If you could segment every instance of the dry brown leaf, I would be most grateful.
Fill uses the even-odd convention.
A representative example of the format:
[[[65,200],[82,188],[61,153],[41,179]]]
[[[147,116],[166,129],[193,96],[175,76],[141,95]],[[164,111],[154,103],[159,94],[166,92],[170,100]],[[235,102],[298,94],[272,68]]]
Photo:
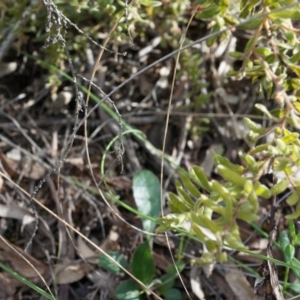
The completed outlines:
[[[191,288],[195,296],[197,296],[197,298],[201,300],[205,300],[205,296],[203,291],[202,289],[200,275],[201,270],[199,266],[194,265],[191,269],[190,276],[190,278]]]
[[[225,264],[225,277],[226,281],[230,287],[237,299],[251,299],[254,295],[254,291],[252,287],[250,285],[245,276],[237,266],[233,263],[227,264],[229,263]]]
[[[0,192],[2,190],[4,181],[3,180],[2,176],[0,174]]]
[[[23,257],[29,261],[37,270],[43,278],[48,278],[50,274],[48,266],[42,263],[27,253],[23,252],[23,250],[18,247],[7,242],[10,246],[5,243],[2,236],[0,240],[0,261],[12,269],[20,275],[34,283],[39,283],[41,279],[35,270],[25,261]],[[17,252],[13,251],[12,248],[16,250]],[[20,253],[21,255],[17,254]]]
[[[82,258],[87,260],[91,263],[94,264],[98,264],[99,262],[98,256],[100,255],[95,251],[94,251],[89,247],[87,245],[79,235],[77,241],[77,245],[78,255]],[[95,257],[96,255],[96,259]]]
[[[92,270],[92,268],[89,263],[84,262],[80,262],[82,263],[73,263],[75,264],[69,263],[68,265],[58,264],[55,266],[56,282],[58,284],[68,284],[76,282],[82,279],[86,274]]]
[[[16,291],[16,289],[23,285],[22,284],[22,283],[16,279],[12,277],[7,273],[0,273],[0,299],[8,299],[14,295]]]
[[[35,219],[30,213],[27,209],[19,207],[20,206],[10,205],[4,205],[0,204],[0,217],[7,218],[11,218],[19,220],[23,221],[22,222],[22,228],[28,224],[35,221]]]
[[[77,240],[77,243],[78,255],[84,259],[88,260],[91,263],[99,265],[99,257],[101,254],[98,250],[94,251],[90,248],[86,244],[80,236],[79,236]],[[117,232],[113,230],[113,227],[106,239],[101,243],[100,248],[106,253],[113,250],[116,250],[117,242],[119,236]]]
[[[29,157],[23,157],[18,149],[14,149],[5,155],[0,150],[0,158],[4,167],[9,175],[12,177],[18,177],[22,174],[27,178],[35,180],[38,180],[45,176],[45,171],[44,167],[28,158]]]

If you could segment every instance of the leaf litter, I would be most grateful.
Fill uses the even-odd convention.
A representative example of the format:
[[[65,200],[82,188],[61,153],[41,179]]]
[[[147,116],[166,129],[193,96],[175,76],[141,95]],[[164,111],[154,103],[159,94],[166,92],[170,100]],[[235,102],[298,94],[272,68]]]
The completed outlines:
[[[73,129],[72,116],[75,95],[72,84],[62,76],[58,76],[63,85],[56,90],[43,89],[49,72],[22,54],[22,60],[10,56],[11,63],[19,63],[20,73],[13,71],[4,74],[2,84],[7,89],[0,88],[0,105],[11,118],[0,124],[1,135],[7,138],[1,140],[1,171],[9,176],[26,190],[32,191],[37,182],[43,178],[48,167],[38,161],[33,161],[12,146],[13,143],[52,166],[57,154],[65,147]],[[243,99],[252,99],[254,95],[247,81],[229,82],[221,87],[218,81],[224,74],[224,62],[232,64],[226,53],[217,46],[211,52],[207,49],[201,49],[208,66],[203,78],[219,90],[209,106],[204,106],[202,110],[190,111],[188,106],[193,107],[197,93],[184,72],[180,72],[174,95],[176,101],[172,109],[169,134],[167,138],[167,153],[175,160],[180,151],[179,146],[183,144],[182,166],[189,169],[193,165],[203,164],[209,177],[216,176],[209,153],[210,148],[221,152],[225,148],[225,156],[233,161],[237,159],[236,151],[244,141],[244,128],[232,114],[247,114],[250,108],[245,101],[238,102],[235,97],[238,93],[243,92]],[[51,216],[45,216],[39,208],[39,215],[43,220],[31,247],[29,253],[24,253],[21,248],[25,246],[24,233],[30,234],[29,224],[35,219],[28,209],[28,199],[4,180],[1,186],[1,199],[0,214],[2,221],[1,235],[8,238],[11,246],[17,249],[39,272],[49,284],[54,277],[57,285],[67,285],[66,299],[90,297],[107,293],[112,299],[114,288],[119,279],[107,274],[97,264],[98,253],[88,248],[81,239],[73,236]],[[36,196],[42,203],[82,231],[106,251],[116,250],[124,253],[129,261],[133,251],[141,241],[141,236],[129,227],[124,226],[104,204],[101,198],[91,187],[91,179],[84,155],[84,131],[79,128],[68,157],[60,172],[68,181],[61,178],[58,185],[56,172],[49,176],[54,183],[52,193],[49,182],[39,189]],[[124,120],[145,134],[152,145],[160,150],[162,143],[162,131],[170,86],[170,78],[165,71],[174,65],[171,60],[158,64],[136,80],[113,94],[112,99],[120,111]],[[128,52],[128,56],[115,58],[106,53],[100,65],[106,70],[98,80],[103,82],[103,91],[108,92],[130,75],[162,56],[166,50],[174,50],[173,41],[167,39],[167,45],[162,48],[160,32],[147,27],[144,39],[135,41],[138,52],[130,48],[130,43],[126,41],[116,47],[118,53]],[[124,138],[125,151],[124,158],[124,172],[120,176],[120,167],[115,161],[115,153],[109,153],[104,167],[107,171],[105,179],[109,186],[126,205],[135,206],[133,178],[136,171],[143,169],[159,174],[159,157],[131,134]],[[197,276],[193,276],[186,270],[182,273],[185,283],[191,282],[191,289],[199,299],[250,299],[255,291],[261,297],[260,287],[254,289],[254,278],[247,278],[237,266],[231,266],[234,270],[226,270],[226,264],[221,272],[223,266],[215,267],[210,278],[206,278],[202,269]],[[99,169],[99,163],[108,143],[118,133],[118,124],[100,107],[88,118],[89,149],[93,170],[102,190],[106,190]],[[6,244],[0,241],[1,262],[6,263],[15,271],[38,285],[42,285],[39,276],[19,255],[13,254]],[[167,263],[172,264],[166,245],[153,238],[153,249],[158,273],[166,272]],[[2,297],[12,297],[23,284],[1,271],[0,278]],[[264,273],[269,273],[264,279],[275,291],[277,299],[282,299],[279,292],[277,275],[271,264],[263,264]],[[186,263],[200,255],[199,244],[190,241],[186,248]],[[130,223],[141,227],[141,220],[121,207],[112,206]],[[206,34],[202,23],[197,19],[188,32],[189,37]],[[207,126],[201,116],[213,113],[212,126]],[[175,254],[181,240],[175,235],[170,241],[176,246],[172,250]],[[271,258],[270,241],[268,246],[258,246],[258,252],[266,251]],[[40,50],[36,45],[28,42],[25,46],[32,52]],[[80,72],[87,76],[91,70],[82,65]],[[187,118],[192,116],[190,128],[183,126]],[[174,180],[171,180],[167,190],[175,190]],[[241,224],[241,231],[252,231],[247,225]],[[262,240],[261,236],[253,235],[252,243]],[[88,50],[95,56],[95,50],[91,43]],[[23,287],[24,297],[32,292]],[[165,179],[173,172],[166,168]],[[251,260],[247,255],[240,259],[246,262]],[[227,111],[226,119],[217,117]],[[95,205],[101,216],[101,222],[95,211]],[[34,143],[28,141],[26,134],[30,135]],[[33,67],[30,77],[27,71]],[[206,86],[200,92],[207,93]],[[71,183],[77,182],[77,190]],[[230,97],[229,105],[224,101]],[[177,281],[174,286],[181,287]],[[197,135],[192,130],[199,130]],[[33,98],[40,96],[39,101]],[[13,202],[7,204],[9,198]],[[49,42],[54,38],[49,36]],[[213,53],[219,53],[215,58]]]

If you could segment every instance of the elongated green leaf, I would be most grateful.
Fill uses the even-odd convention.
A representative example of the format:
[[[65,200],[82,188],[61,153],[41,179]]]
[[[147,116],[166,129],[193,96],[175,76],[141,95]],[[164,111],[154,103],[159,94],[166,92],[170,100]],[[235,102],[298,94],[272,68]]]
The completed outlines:
[[[290,220],[293,220],[299,217],[300,215],[300,202],[298,202],[296,206],[296,208],[295,212],[289,215],[286,215],[286,218]]]
[[[265,114],[267,117],[276,122],[279,122],[279,119],[272,115],[266,107],[267,106],[265,106],[261,104],[257,103],[256,105],[255,103],[255,107]]]
[[[219,233],[220,231],[220,229],[213,220],[209,219],[207,216],[203,215],[201,215],[191,214],[192,218],[192,219],[195,223],[201,227],[209,229],[211,232],[215,233]]]
[[[296,246],[300,246],[300,234],[298,233],[295,237],[294,242]]]
[[[299,281],[300,279],[300,270],[299,272],[300,267],[300,263],[298,259],[294,258],[291,260],[292,270],[294,274],[298,279]],[[294,267],[296,268],[293,268]]]
[[[284,250],[286,247],[286,246],[290,244],[290,240],[288,236],[287,231],[283,230],[285,231],[281,231],[279,237],[279,241],[281,250],[284,251]]]
[[[202,11],[196,15],[196,18],[202,20],[209,19],[213,17],[218,14],[220,10],[218,6],[211,6],[207,8]]]
[[[229,52],[229,56],[233,58],[237,59],[241,58],[244,54],[245,53],[239,52]]]
[[[151,171],[147,170],[142,170],[144,171],[139,171],[134,174],[133,179],[133,193],[136,204],[139,211],[146,215],[151,217],[156,218],[160,215],[160,184],[158,179]],[[144,230],[149,232],[153,232],[155,228],[156,224],[150,220],[142,218],[142,222]]]
[[[200,194],[199,190],[183,172],[182,173],[181,171],[180,176],[182,180],[183,184],[185,187],[194,197],[199,198],[201,196],[201,192]]]
[[[169,194],[170,201],[169,205],[173,212],[175,213],[179,213],[186,212],[190,211],[190,209],[186,202],[175,194],[171,192]]]
[[[251,180],[247,180],[243,190],[243,196],[248,197],[253,190],[253,184]]]
[[[289,180],[286,178],[284,178],[284,179],[280,181],[280,182],[276,184],[271,187],[271,191],[272,195],[277,195],[285,191],[287,188],[289,184]]]
[[[193,222],[192,223],[191,228],[191,232],[197,236],[200,240],[204,240],[206,237],[206,236],[202,231],[200,227],[197,223]]]
[[[294,221],[289,221],[288,228],[289,235],[292,240],[293,243],[296,239],[296,232],[295,225]]]
[[[162,2],[161,1],[149,0],[141,0],[139,1],[140,3],[141,4],[148,7],[158,7],[162,5]]]
[[[215,35],[214,35],[207,39],[206,42],[207,46],[209,47],[213,45],[217,39],[219,35],[217,34]],[[217,22],[213,27],[211,33],[216,33],[220,30],[220,26]]]
[[[244,122],[247,127],[251,130],[257,133],[261,133],[262,132],[262,128],[261,124],[256,123],[252,121],[252,120],[248,118],[244,118]]]
[[[252,208],[252,213],[256,214],[258,210],[259,206],[258,198],[254,191],[252,190],[247,199],[250,204],[251,204]]]
[[[295,132],[290,134],[289,134],[283,137],[282,140],[284,143],[288,144],[292,143],[298,139],[299,135],[299,134]]]
[[[256,52],[263,56],[267,56],[271,54],[272,52],[272,50],[268,47],[258,47],[255,49],[255,53]]]
[[[212,186],[215,192],[219,194],[220,197],[221,195],[221,198],[225,199],[230,196],[230,194],[227,188],[225,187],[217,181],[213,180],[212,182]]]
[[[227,196],[225,200],[224,198],[225,206],[225,212],[223,216],[225,220],[226,222],[227,220],[227,222],[232,220],[233,212],[233,202],[231,196],[228,196],[228,198]]]
[[[291,195],[287,198],[286,203],[287,201],[288,205],[292,206],[296,204],[299,200],[299,196],[297,191],[293,191]]]
[[[138,279],[145,284],[149,284],[153,277],[155,272],[155,268],[154,261],[148,241],[147,241],[142,244],[138,246],[134,253],[132,258],[131,265],[132,274]]]
[[[222,177],[230,182],[231,182],[239,186],[244,186],[246,183],[247,179],[243,177],[237,173],[227,168],[222,165],[220,165],[217,167],[218,171]]]
[[[238,25],[238,28],[242,29],[242,30],[257,29],[261,23],[263,18],[261,17],[257,18],[256,18],[252,20],[251,20],[248,22],[241,25]]]
[[[209,192],[211,191],[211,186],[208,180],[206,175],[203,170],[203,169],[197,166],[194,166],[191,171],[192,175],[193,173],[198,180],[202,188]]]
[[[230,248],[238,250],[241,249],[245,249],[245,247],[241,241],[241,240],[234,237],[233,235],[229,234],[228,234],[225,239],[225,240],[229,247],[232,247]]]
[[[237,214],[237,218],[249,223],[249,222],[253,222],[258,220],[260,218],[255,214],[243,211],[239,211]]]
[[[249,151],[249,154],[253,154],[263,152],[261,151],[266,151],[268,148],[268,144],[261,144],[263,145],[259,145]]]
[[[243,166],[237,164],[233,164],[229,159],[220,155],[216,154],[213,151],[213,158],[216,165],[222,165],[227,168],[233,171],[240,174],[244,170]]]
[[[293,284],[288,284],[288,288],[292,290],[298,294],[300,294],[300,284],[298,283],[291,283]]]
[[[280,18],[285,19],[299,20],[300,18],[300,13],[299,9],[285,9],[269,14],[268,18],[275,20]]]
[[[182,188],[178,188],[177,191],[182,201],[184,201],[184,204],[191,209],[193,208],[195,203],[190,197]]]
[[[261,198],[269,199],[272,195],[271,191],[264,185],[259,183],[260,182],[256,182],[254,186],[254,191],[257,195],[258,196],[263,197]]]
[[[255,6],[260,0],[254,0],[250,1],[246,1],[246,4],[245,2],[243,6],[241,3],[241,8],[242,10],[240,14],[241,19],[242,18],[246,18]]]

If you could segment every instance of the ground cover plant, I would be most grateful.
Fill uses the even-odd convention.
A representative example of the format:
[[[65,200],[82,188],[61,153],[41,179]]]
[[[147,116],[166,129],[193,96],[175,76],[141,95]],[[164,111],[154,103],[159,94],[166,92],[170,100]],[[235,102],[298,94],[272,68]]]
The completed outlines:
[[[227,299],[296,299],[300,289],[299,234],[299,111],[299,4],[295,1],[149,1],[63,1],[19,1],[13,6],[6,0],[1,3],[0,34],[0,100],[1,180],[0,299]]]

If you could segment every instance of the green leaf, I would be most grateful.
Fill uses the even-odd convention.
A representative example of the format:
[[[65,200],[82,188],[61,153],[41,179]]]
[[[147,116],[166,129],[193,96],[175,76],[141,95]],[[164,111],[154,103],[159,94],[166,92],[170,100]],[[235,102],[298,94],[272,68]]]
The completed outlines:
[[[293,249],[289,246],[292,246],[289,238],[288,235],[287,231],[282,231],[279,237],[280,247],[284,254],[286,262],[290,262],[293,259],[294,255],[294,249]]]
[[[299,136],[299,134],[295,132],[290,134],[289,134],[285,136],[282,138],[281,139],[284,143],[289,144],[293,143],[294,141],[298,140]]]
[[[252,213],[256,214],[259,208],[259,205],[258,198],[254,191],[252,190],[247,199],[249,200],[247,201],[251,204],[252,208]]]
[[[233,202],[231,196],[229,196],[224,199],[225,205],[225,212],[223,216],[224,216],[225,221],[229,222],[230,221],[232,220],[233,212],[233,204],[232,204]]]
[[[260,25],[262,21],[263,17],[258,17],[254,19],[249,21],[250,22],[245,23],[241,25],[237,25],[237,28],[244,30],[246,30],[257,29]]]
[[[256,52],[261,55],[265,57],[271,54],[272,52],[272,50],[268,47],[258,47],[255,49],[255,53]]]
[[[206,43],[208,47],[210,47],[214,44],[218,37],[217,31],[218,33],[220,29],[220,26],[217,22],[213,27],[211,33],[211,34],[214,33],[216,34],[212,36],[206,40]]]
[[[261,124],[259,124],[254,122],[249,118],[244,117],[246,118],[243,119],[245,124],[248,128],[256,133],[260,133],[259,134],[262,132],[262,128]]]
[[[295,276],[300,280],[300,270],[299,272],[300,267],[300,263],[298,259],[294,258],[291,261],[292,270]],[[293,268],[294,267],[296,268]]]
[[[300,215],[300,202],[298,202],[296,206],[296,208],[295,212],[289,215],[286,215],[286,218],[290,220],[292,220],[298,218]]]
[[[291,283],[293,284],[288,284],[288,288],[292,290],[298,294],[300,294],[300,283]]]
[[[147,0],[140,0],[139,3],[145,6],[150,7],[158,7],[162,5],[162,2],[161,1]]]
[[[205,246],[207,250],[211,253],[215,253],[217,249],[217,246],[215,241],[211,239],[207,239],[206,237],[204,244],[205,242]]]
[[[168,266],[166,274],[162,275],[160,278],[160,279],[162,283],[158,288],[158,291],[162,294],[164,295],[164,293],[171,289],[174,286],[175,280],[178,276],[177,271],[174,265],[175,264],[172,264]],[[179,272],[181,272],[185,267],[185,263],[184,265],[183,261],[177,261],[176,264],[177,267]]]
[[[194,197],[198,198],[201,196],[201,192],[200,194],[198,187],[197,189],[195,186],[186,175],[182,172],[181,171],[180,176],[184,186]]]
[[[292,241],[293,244],[295,242],[293,241],[297,238],[296,235],[295,225],[294,221],[289,221],[288,228],[289,235]]]
[[[284,178],[284,179],[280,181],[280,182],[276,184],[271,187],[271,191],[272,195],[277,195],[285,191],[287,188],[289,184],[289,180],[286,178]]]
[[[233,58],[238,59],[243,57],[244,53],[240,52],[229,52],[229,56]]]
[[[220,10],[218,6],[211,6],[207,8],[202,11],[196,15],[196,18],[202,20],[209,19],[215,16],[219,13]]]
[[[255,103],[255,107],[265,114],[268,118],[278,123],[279,121],[279,119],[273,116],[265,106],[261,104],[257,103],[256,105]]]
[[[145,215],[155,218],[159,217],[161,212],[160,203],[160,184],[158,179],[151,171],[147,170],[142,170],[144,171],[139,171],[134,174],[133,179],[133,187],[132,185],[134,199],[136,204],[139,211]],[[142,222],[144,230],[149,232],[153,232],[156,226],[156,223],[152,221],[142,217]]]
[[[244,197],[248,197],[253,190],[253,184],[251,180],[247,180],[244,187],[243,192],[242,192]]]
[[[300,13],[299,9],[285,9],[269,14],[268,18],[269,17],[271,19],[276,20],[280,18],[285,19],[299,20],[300,18]]]
[[[253,36],[254,37],[250,38],[245,47],[244,51],[245,53],[248,52],[248,51],[253,49],[255,45],[254,43],[258,42],[257,41],[257,37]]]
[[[163,293],[164,299],[167,300],[181,300],[182,298],[181,294],[179,290],[175,288],[172,288]]]
[[[237,214],[237,218],[245,221],[249,223],[250,222],[254,222],[258,220],[260,218],[255,214],[243,211],[239,211]]]
[[[245,249],[245,247],[239,238],[234,237],[232,234],[228,234],[225,239],[225,240],[229,247],[236,250],[240,250]]]
[[[226,14],[223,16],[227,23],[229,23],[231,25],[235,25],[239,24],[239,20],[233,17]]]
[[[216,154],[213,151],[213,158],[216,165],[222,165],[235,172],[240,174],[241,173],[242,173],[244,169],[243,166],[237,164],[233,164],[229,159],[220,155]]]
[[[177,191],[182,201],[184,201],[184,204],[191,209],[193,208],[195,203],[185,191],[181,188],[177,188]]]
[[[215,193],[216,192],[220,197],[221,195],[221,198],[225,199],[230,196],[230,193],[228,189],[223,185],[217,181],[213,180],[212,182],[212,186]]]
[[[213,220],[209,219],[207,216],[203,215],[197,215],[194,213],[191,214],[192,218],[193,222],[194,222],[201,227],[209,229],[211,232],[215,233],[219,233],[220,231],[220,229]]]
[[[128,281],[121,282],[116,289],[116,299],[119,300],[138,300],[140,299],[139,294],[140,294],[139,290],[139,286],[132,280],[126,280]]]
[[[286,201],[288,205],[292,206],[296,204],[299,200],[299,196],[297,191],[293,191],[291,195],[290,194]]]
[[[300,246],[300,234],[299,233],[295,236],[294,240],[294,244],[297,246]]]
[[[247,5],[244,4],[243,6],[241,3],[241,8],[242,10],[240,14],[240,18],[246,18],[253,9],[254,8],[256,4],[260,2],[260,0],[253,0],[248,4],[247,2],[249,1],[246,1]]]
[[[253,154],[262,152],[267,150],[269,145],[267,144],[261,144],[263,145],[259,145],[249,151],[249,154]]]
[[[247,179],[243,177],[237,173],[227,168],[222,165],[219,165],[217,168],[219,173],[222,177],[230,182],[234,183],[236,185],[241,186],[243,187],[246,183]]]
[[[112,273],[117,274],[123,273],[123,270],[121,269],[113,262],[105,256],[103,255],[102,254],[99,258],[99,263],[101,267],[102,268]],[[122,253],[111,251],[107,253],[121,265],[125,268],[127,269],[128,267],[128,263]]]
[[[269,199],[272,195],[271,191],[264,185],[259,183],[260,182],[256,182],[254,186],[254,191],[256,194],[256,195],[261,197],[265,199]]]
[[[184,200],[179,197],[175,194],[171,192],[169,194],[170,201],[169,205],[173,212],[175,213],[179,213],[186,212],[190,211],[190,208]]]
[[[198,182],[202,188],[209,192],[211,192],[211,185],[208,180],[206,175],[203,170],[203,169],[197,166],[194,166],[191,171],[192,176],[194,174],[195,176],[198,180]]]
[[[138,246],[134,253],[132,258],[131,265],[132,274],[138,279],[145,284],[149,284],[153,277],[155,272],[155,266],[154,261],[148,241],[146,241]]]
[[[284,256],[287,263],[288,261],[288,263],[294,258],[295,250],[294,246],[292,245],[287,245],[285,249],[284,250]]]
[[[256,163],[255,158],[254,160],[253,156],[246,154],[248,155],[246,155],[243,157],[247,165],[250,169],[250,170],[254,170]]]

